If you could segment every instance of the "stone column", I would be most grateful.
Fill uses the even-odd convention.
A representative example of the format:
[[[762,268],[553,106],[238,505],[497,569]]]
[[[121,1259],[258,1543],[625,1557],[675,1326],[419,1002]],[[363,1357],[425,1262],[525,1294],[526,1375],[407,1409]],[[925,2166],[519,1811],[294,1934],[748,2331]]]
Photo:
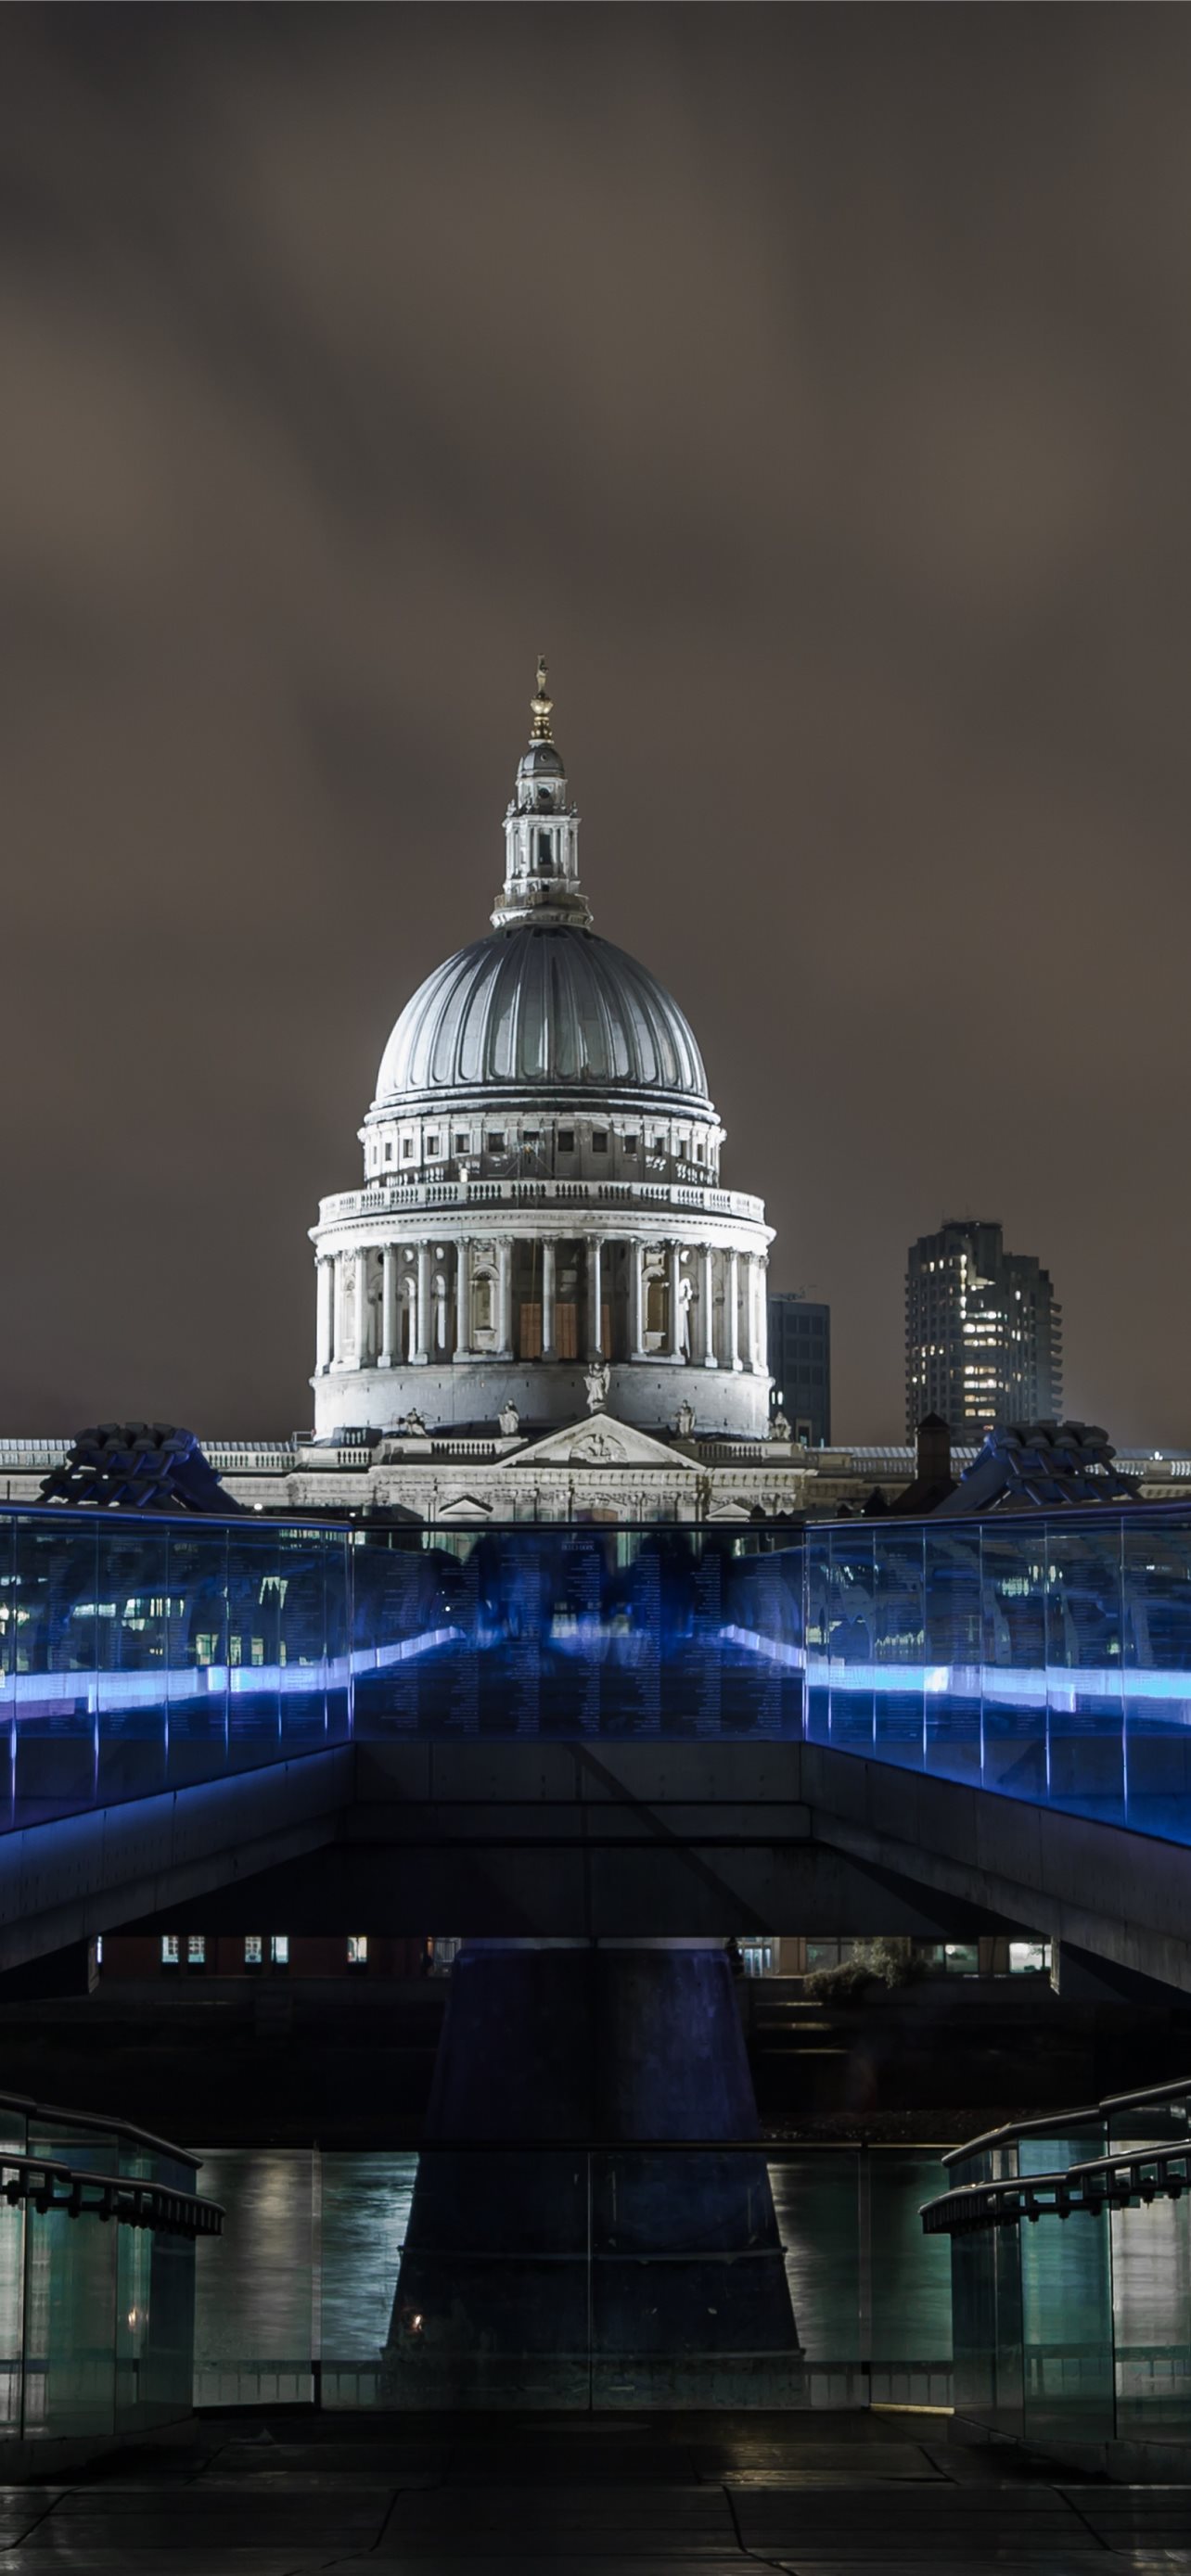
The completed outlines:
[[[469,1240],[461,1240],[457,1247],[456,1260],[456,1301],[455,1360],[463,1360],[469,1356],[471,1345],[472,1245]]]
[[[746,1337],[745,1350],[746,1366],[750,1372],[755,1373],[758,1365],[757,1310],[757,1264],[753,1255],[745,1255],[745,1315]]]
[[[682,1357],[681,1255],[681,1246],[672,1242],[668,1248],[668,1357],[680,1361]]]
[[[382,1328],[382,1340],[379,1364],[381,1368],[393,1368],[396,1357],[397,1291],[397,1250],[395,1245],[387,1244],[383,1252]]]
[[[734,1372],[740,1368],[739,1343],[739,1257],[736,1249],[732,1248],[727,1255],[725,1295],[725,1366]]]
[[[417,1248],[417,1290],[414,1365],[425,1366],[429,1361],[432,1323],[431,1248],[428,1242],[420,1242]]]
[[[715,1348],[714,1309],[714,1256],[710,1247],[704,1247],[701,1256],[700,1335],[702,1365],[706,1368],[715,1368],[717,1364]]]
[[[323,1374],[329,1369],[333,1351],[334,1329],[333,1306],[335,1282],[333,1258],[323,1255],[316,1260],[317,1321],[316,1373]]]
[[[635,1240],[629,1243],[629,1358],[634,1362],[646,1357],[644,1343],[644,1246]]]
[[[761,1374],[768,1376],[767,1261],[763,1258],[758,1258],[755,1263],[757,1306],[757,1366]]]
[[[500,1238],[497,1246],[498,1264],[497,1287],[497,1332],[498,1356],[507,1358],[511,1356],[511,1292],[512,1246],[510,1238]]]
[[[355,1328],[357,1367],[364,1368],[368,1362],[367,1252],[360,1250],[356,1256],[355,1297]]]
[[[602,1335],[602,1240],[596,1236],[587,1240],[586,1259],[588,1344],[588,1357],[594,1361],[603,1358]]]
[[[542,1265],[542,1321],[541,1354],[543,1360],[554,1360],[556,1253],[554,1238],[547,1236],[542,1239],[541,1249]]]

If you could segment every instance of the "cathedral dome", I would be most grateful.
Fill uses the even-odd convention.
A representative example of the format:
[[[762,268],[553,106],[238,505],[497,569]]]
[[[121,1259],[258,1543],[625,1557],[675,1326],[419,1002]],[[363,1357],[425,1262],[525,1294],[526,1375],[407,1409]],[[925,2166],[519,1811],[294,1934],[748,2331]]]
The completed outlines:
[[[655,978],[639,963],[583,926],[521,919],[462,949],[431,973],[403,1010],[384,1049],[373,1111],[447,1102],[480,1088],[614,1100],[644,1094],[652,1105],[710,1110],[705,1070],[695,1037],[683,1012]]]

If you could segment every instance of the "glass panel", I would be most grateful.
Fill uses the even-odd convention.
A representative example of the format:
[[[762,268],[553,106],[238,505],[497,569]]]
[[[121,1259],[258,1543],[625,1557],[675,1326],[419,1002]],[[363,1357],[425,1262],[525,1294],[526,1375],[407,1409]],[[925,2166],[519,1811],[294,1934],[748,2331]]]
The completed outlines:
[[[203,2193],[223,2204],[227,2213],[221,2238],[201,2241],[197,2249],[194,2385],[195,2404],[220,2406],[309,2403],[314,2392],[312,2326],[317,2314],[312,2162],[310,2150],[227,2150],[206,2151],[202,2171]]]
[[[282,1596],[279,1526],[236,1527],[230,1532],[228,1584],[229,1700],[229,1760],[234,1769],[274,1759],[283,1748],[280,1693]]]
[[[227,1761],[228,1721],[227,1568],[228,1532],[225,1526],[179,1526],[175,1522],[169,1536],[168,1695],[170,1782],[180,1784],[222,1771]]]
[[[320,2289],[321,2395],[323,2406],[366,2407],[383,2403],[382,2359],[393,2325],[400,2257],[407,2234],[418,2160],[413,2152],[324,2153],[319,2159],[321,2224],[318,2269]]]
[[[945,2237],[924,2236],[920,2214],[923,2204],[947,2189],[949,2179],[939,2151],[877,2148],[869,2151],[872,2270],[872,2403],[942,2405],[951,2404],[952,2339],[950,2243]]]
[[[864,2319],[869,2312],[870,2263],[862,2263],[861,2155],[855,2147],[770,2151],[769,2176],[798,2343],[802,2354],[802,2404],[820,2407],[867,2405],[869,2382]]]
[[[802,2358],[769,2172],[761,2153],[625,2150],[591,2157],[591,2392],[594,2406],[796,2404],[802,2396]]]
[[[874,1704],[873,1681],[875,1612],[875,1576],[872,1531],[846,1531],[835,1528],[831,1534],[828,1658],[831,1695],[829,1740],[834,1748],[871,1752],[874,1748]]]
[[[60,2438],[115,2431],[114,2332],[118,2228],[92,2219],[72,2219],[62,2210],[40,2213],[27,2209],[25,2436]]]
[[[1049,1731],[1049,1788],[1051,1799],[1070,1810],[1111,1821],[1124,1813],[1124,1747],[1121,1646],[1121,1524],[1113,1519],[1094,1527],[1066,1528],[1057,1516],[1047,1522],[1046,1624]]]
[[[166,1784],[166,1702],[168,1646],[168,1529],[115,1513],[103,1517],[98,1529],[97,1626],[99,1713],[96,1795],[100,1802],[153,1794]]]
[[[1048,2440],[1094,2441],[1111,2438],[1114,2425],[1110,2232],[1104,2218],[1078,2211],[1063,2222],[1054,2215],[1021,2225],[1022,2340],[1025,2391],[1024,2428],[1026,2440],[1045,2446]],[[1056,2154],[1056,2166],[1067,2158]]]
[[[874,1566],[874,1676],[876,1746],[881,1759],[920,1769],[924,1758],[924,1648],[926,1625],[924,1586],[924,1536],[921,1527],[908,1527],[905,1532],[881,1533]]]
[[[1146,1527],[1125,1519],[1122,1534],[1124,1612],[1123,1675],[1126,1740],[1128,1819],[1131,1826],[1184,1842],[1191,1841],[1191,1529],[1164,1520]]]
[[[830,1673],[827,1659],[831,1624],[832,1591],[830,1538],[826,1531],[812,1525],[807,1528],[805,1542],[805,1612],[806,1676],[805,1729],[810,1741],[830,1741]]]
[[[949,1778],[979,1778],[982,1758],[981,1713],[981,1613],[980,1530],[928,1527],[925,1533],[925,1663],[924,1690],[926,1761],[928,1770]]]
[[[326,1544],[317,1532],[281,1527],[278,1532],[278,1681],[286,1748],[316,1747],[329,1740],[326,1667],[328,1569]]]
[[[15,1528],[13,1689],[16,1715],[15,1820],[19,1824],[81,1808],[94,1800],[96,1752],[96,1576],[97,1522],[89,1517],[80,1524],[72,1512],[47,1513],[39,1517],[18,1517]]]
[[[1045,1801],[1049,1789],[1046,1714],[1046,1576],[1048,1531],[1042,1515],[1024,1529],[987,1523],[981,1531],[983,1639],[983,1784],[1016,1797]]]

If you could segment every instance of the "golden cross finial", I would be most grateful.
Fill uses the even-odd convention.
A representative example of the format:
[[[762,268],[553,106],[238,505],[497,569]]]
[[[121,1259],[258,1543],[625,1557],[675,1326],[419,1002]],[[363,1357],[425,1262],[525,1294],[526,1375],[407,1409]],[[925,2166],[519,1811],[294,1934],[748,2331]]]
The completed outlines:
[[[538,656],[536,693],[530,704],[533,717],[532,740],[552,741],[551,720],[553,702],[547,693],[547,667],[544,657]]]

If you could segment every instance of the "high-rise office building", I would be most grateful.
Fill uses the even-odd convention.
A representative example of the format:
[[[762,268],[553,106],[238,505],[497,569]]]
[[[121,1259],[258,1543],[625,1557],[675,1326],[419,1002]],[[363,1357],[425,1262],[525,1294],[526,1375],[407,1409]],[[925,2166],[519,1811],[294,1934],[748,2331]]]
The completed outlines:
[[[768,1347],[774,1411],[781,1411],[789,1421],[795,1436],[810,1445],[828,1445],[831,1438],[830,1369],[830,1309],[826,1304],[809,1301],[798,1291],[772,1293],[768,1298]]]
[[[1005,1251],[999,1223],[947,1220],[938,1232],[921,1238],[909,1249],[906,1280],[906,1424],[910,1437],[923,1416],[932,1411],[946,1419],[955,1439],[980,1438],[994,1422],[1031,1421],[1059,1416],[1062,1400],[1061,1310],[1048,1272],[1035,1257]]]

